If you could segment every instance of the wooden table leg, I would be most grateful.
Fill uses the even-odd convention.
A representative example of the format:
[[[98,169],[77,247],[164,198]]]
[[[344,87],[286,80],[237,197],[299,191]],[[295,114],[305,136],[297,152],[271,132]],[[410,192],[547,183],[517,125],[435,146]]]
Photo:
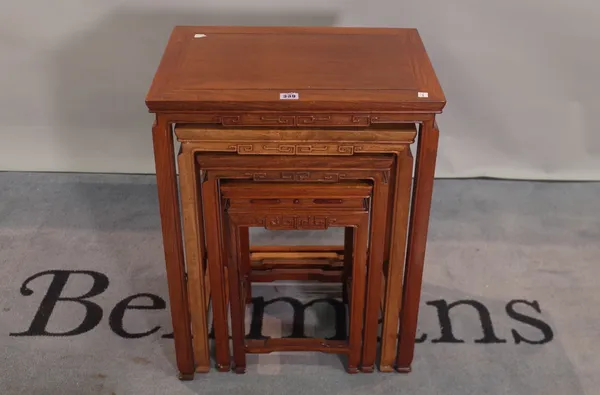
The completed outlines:
[[[206,245],[210,284],[211,282],[213,321],[215,340],[215,354],[218,371],[230,371],[229,337],[226,296],[226,281],[223,255],[223,244],[221,218],[220,196],[217,179],[208,172],[202,186],[202,196],[204,211]]]
[[[372,218],[369,245],[369,260],[367,272],[367,297],[365,309],[365,321],[361,367],[362,372],[370,373],[374,371],[374,367],[377,351],[377,338],[379,326],[379,317],[381,301],[382,283],[382,275],[384,252],[385,239],[387,231],[386,226],[387,220],[386,216],[388,207],[387,200],[389,196],[389,181],[387,182],[376,182],[373,189]]]
[[[416,161],[409,232],[407,250],[407,263],[405,271],[402,308],[400,320],[400,334],[398,352],[396,360],[396,371],[405,373],[410,372],[413,359],[422,281],[423,270],[434,179],[439,132],[434,120],[423,122],[420,129]]]
[[[394,336],[394,340],[393,345],[386,341],[384,334],[384,330],[387,318],[385,306],[388,299],[388,295],[390,287],[389,277],[391,261],[390,263],[392,240],[392,232],[394,220],[397,197],[397,182],[399,163],[398,153],[395,154],[396,160],[390,176],[390,183],[387,213],[389,213],[386,223],[386,235],[384,249],[384,267],[382,273],[382,282],[384,285],[385,292],[382,293],[381,307],[382,317],[381,353],[379,367],[380,372],[389,372],[394,371],[393,366],[395,362],[397,347],[397,327]],[[393,349],[389,369],[386,368],[385,362],[382,367],[383,357],[385,350],[390,347]],[[396,319],[396,328],[399,320],[399,310]],[[402,265],[405,263],[402,260]]]
[[[351,227],[345,227],[344,236],[344,262],[343,267],[342,290],[342,298],[344,304],[348,304],[349,300],[348,295],[349,290],[347,288],[348,280],[351,276],[352,270],[353,255],[354,247],[354,240],[355,228]]]
[[[353,242],[354,248],[352,267],[352,278],[350,294],[349,319],[349,340],[350,352],[348,356],[348,360],[347,373],[358,373],[361,359],[361,353],[362,349],[361,345],[364,326],[364,314],[366,295],[367,256],[369,233],[368,218],[365,218],[356,228],[353,233],[354,238]]]
[[[192,379],[194,374],[194,366],[192,342],[190,326],[190,319],[185,276],[185,268],[182,237],[181,235],[180,213],[175,163],[173,135],[170,124],[158,116],[153,126],[153,141],[162,232],[171,312],[177,364],[180,379],[187,380]]]
[[[179,176],[184,230],[185,256],[187,265],[189,302],[193,336],[193,349],[196,366],[196,372],[204,373],[210,371],[210,363],[208,339],[208,327],[205,294],[203,262],[204,252],[204,240],[202,208],[198,185],[199,177],[195,163],[195,156],[193,151],[183,142],[181,152],[178,157],[179,163]]]
[[[239,235],[240,261],[242,273],[242,277],[249,278],[251,270],[250,252],[249,227],[239,227]],[[251,284],[249,281],[248,284],[245,297],[246,303],[251,303],[252,297],[252,291]]]
[[[234,371],[239,374],[246,372],[245,327],[245,295],[242,294],[243,290],[244,277],[246,268],[243,267],[241,243],[241,229],[249,229],[239,227],[232,223],[226,212],[223,216],[225,235],[228,240],[225,244],[227,246],[229,291],[230,298],[232,342],[233,351]],[[250,281],[246,281],[246,286],[250,286]]]
[[[390,218],[391,231],[390,240],[388,246],[389,256],[386,287],[386,293],[383,311],[383,320],[381,340],[381,352],[379,370],[383,372],[393,372],[397,349],[398,327],[402,293],[402,278],[405,259],[408,218],[410,203],[410,195],[412,180],[413,159],[407,146],[406,152],[400,152],[397,159],[393,198],[393,206],[390,212],[394,214]]]

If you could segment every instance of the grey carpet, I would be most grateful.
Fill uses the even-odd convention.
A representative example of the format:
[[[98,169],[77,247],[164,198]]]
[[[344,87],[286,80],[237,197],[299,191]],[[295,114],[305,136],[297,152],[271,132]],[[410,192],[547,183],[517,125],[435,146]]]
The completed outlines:
[[[530,394],[557,395],[600,394],[600,328],[598,280],[600,276],[600,183],[546,183],[479,180],[437,180],[432,212],[417,346],[412,374],[346,374],[339,356],[313,353],[292,353],[251,356],[247,375],[211,372],[190,382],[177,381],[168,307],[155,181],[153,176],[0,173],[0,354],[0,394],[456,394]],[[322,286],[280,286],[258,287],[255,294],[267,300],[289,294],[302,300],[336,295],[338,290]],[[290,308],[284,302],[265,307],[263,336],[289,335],[293,330]],[[306,310],[305,334],[331,336],[336,311],[325,303]],[[265,232],[253,233],[254,242],[281,242],[326,243],[340,235],[315,233],[289,235]],[[92,290],[96,295],[87,298],[90,311],[79,302],[59,300],[50,310],[52,296],[79,298]],[[142,294],[128,304],[150,308],[123,310],[129,296]],[[87,315],[85,333],[69,334],[81,325]]]

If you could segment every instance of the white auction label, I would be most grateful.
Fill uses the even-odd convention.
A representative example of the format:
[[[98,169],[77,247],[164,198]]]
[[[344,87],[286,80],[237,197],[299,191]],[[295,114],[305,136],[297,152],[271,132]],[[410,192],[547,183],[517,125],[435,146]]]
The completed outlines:
[[[418,92],[418,97],[421,98],[428,98],[428,92]]]
[[[280,100],[295,100],[299,99],[299,94],[294,92],[289,92],[287,93],[280,93]]]

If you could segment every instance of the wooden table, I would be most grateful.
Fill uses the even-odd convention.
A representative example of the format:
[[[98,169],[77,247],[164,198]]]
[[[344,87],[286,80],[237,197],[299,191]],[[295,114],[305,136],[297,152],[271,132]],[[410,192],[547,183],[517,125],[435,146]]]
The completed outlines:
[[[187,26],[174,29],[146,99],[149,110],[156,114],[153,137],[162,230],[178,368],[182,378],[190,378],[194,369],[179,203],[172,128],[174,124],[187,123],[240,127],[315,128],[334,131],[338,127],[357,129],[402,123],[420,123],[414,179],[402,303],[399,345],[396,370],[409,371],[413,356],[431,199],[439,132],[435,120],[445,105],[445,98],[416,29],[304,27],[197,27]]]

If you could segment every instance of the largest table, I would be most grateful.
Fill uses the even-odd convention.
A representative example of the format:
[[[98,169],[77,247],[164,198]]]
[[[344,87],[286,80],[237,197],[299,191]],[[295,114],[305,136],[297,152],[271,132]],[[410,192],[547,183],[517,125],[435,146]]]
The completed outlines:
[[[446,100],[417,30],[396,28],[284,27],[179,26],[174,28],[146,99],[149,110],[157,116],[152,129],[163,239],[177,363],[182,379],[193,375],[194,363],[186,285],[186,275],[174,150],[173,125],[180,123],[219,125],[227,127],[315,128],[326,133],[340,127],[360,129],[402,123],[419,123],[419,127],[409,224],[396,371],[409,372],[413,356],[439,132],[434,117],[444,109]]]

